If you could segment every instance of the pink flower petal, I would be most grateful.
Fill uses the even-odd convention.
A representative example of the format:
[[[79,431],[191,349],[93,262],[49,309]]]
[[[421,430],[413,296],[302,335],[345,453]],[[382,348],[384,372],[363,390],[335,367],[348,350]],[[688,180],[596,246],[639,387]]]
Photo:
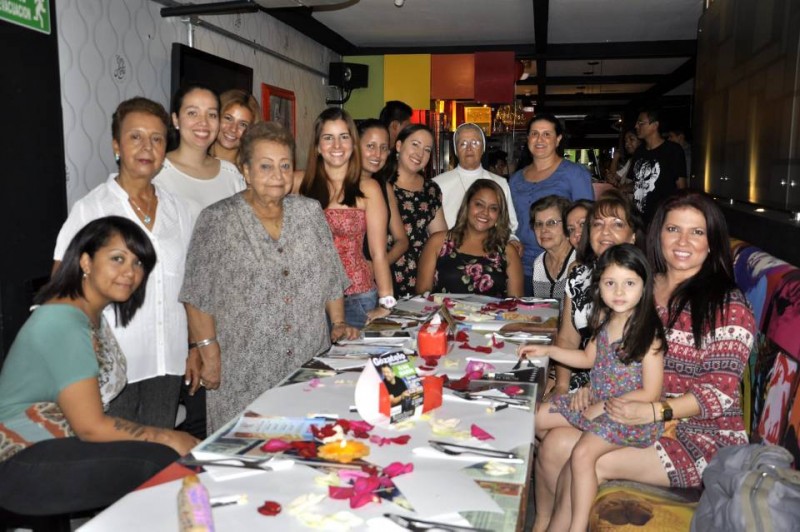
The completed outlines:
[[[387,466],[383,469],[383,473],[390,478],[392,478],[408,473],[413,472],[414,468],[413,463],[409,463],[405,464],[398,462],[393,462]]]
[[[517,385],[510,385],[508,386],[507,386],[502,389],[503,393],[504,393],[510,396],[520,395],[524,393],[524,389]]]
[[[494,437],[490,434],[478,426],[472,423],[471,428],[471,435],[479,440],[483,441],[488,440],[494,439]]]
[[[371,502],[375,502],[380,503],[380,498],[371,492],[365,492],[354,494],[350,499],[350,508],[353,509],[359,508]]]
[[[290,443],[284,441],[279,439],[271,439],[262,445],[260,449],[265,452],[273,453],[286,451],[292,447]]]

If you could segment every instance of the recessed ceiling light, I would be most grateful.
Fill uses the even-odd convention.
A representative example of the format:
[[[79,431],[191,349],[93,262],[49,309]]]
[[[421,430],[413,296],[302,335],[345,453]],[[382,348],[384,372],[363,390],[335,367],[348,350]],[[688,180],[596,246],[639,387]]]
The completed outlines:
[[[399,8],[402,7],[403,7],[405,0],[394,0],[394,5]]]
[[[765,212],[765,209],[763,208],[759,208],[755,209],[755,213],[756,212],[762,213]]]

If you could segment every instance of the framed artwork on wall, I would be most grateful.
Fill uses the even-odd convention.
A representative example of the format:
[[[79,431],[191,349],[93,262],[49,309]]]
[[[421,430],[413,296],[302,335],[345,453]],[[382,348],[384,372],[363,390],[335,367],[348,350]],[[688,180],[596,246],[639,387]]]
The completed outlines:
[[[294,92],[284,89],[266,84],[262,84],[262,107],[263,119],[266,121],[275,121],[280,123],[295,136],[296,134],[296,102]]]

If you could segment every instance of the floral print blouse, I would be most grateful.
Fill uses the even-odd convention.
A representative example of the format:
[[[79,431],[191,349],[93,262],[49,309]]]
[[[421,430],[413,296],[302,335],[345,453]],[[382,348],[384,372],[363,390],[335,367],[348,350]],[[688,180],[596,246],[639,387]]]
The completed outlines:
[[[506,297],[507,285],[507,266],[505,256],[499,249],[485,256],[478,256],[465,254],[458,251],[449,233],[443,244],[437,260],[434,284],[434,292],[441,293],[472,293],[496,297]]]
[[[437,212],[442,206],[442,194],[438,184],[430,180],[426,180],[421,191],[412,191],[401,188],[396,185],[393,186],[404,227],[409,239],[409,249],[391,266],[395,297],[399,297],[416,294],[416,279],[418,262],[423,248],[428,238],[428,226],[433,220]]]

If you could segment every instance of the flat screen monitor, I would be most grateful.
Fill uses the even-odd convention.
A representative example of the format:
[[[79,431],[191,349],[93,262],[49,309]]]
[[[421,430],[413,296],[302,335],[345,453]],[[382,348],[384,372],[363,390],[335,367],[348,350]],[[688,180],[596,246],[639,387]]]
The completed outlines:
[[[253,82],[253,69],[249,67],[221,58],[209,53],[178,43],[173,43],[172,48],[171,95],[175,93],[182,85],[190,83],[201,83],[221,93],[227,90],[237,88],[252,94]]]

